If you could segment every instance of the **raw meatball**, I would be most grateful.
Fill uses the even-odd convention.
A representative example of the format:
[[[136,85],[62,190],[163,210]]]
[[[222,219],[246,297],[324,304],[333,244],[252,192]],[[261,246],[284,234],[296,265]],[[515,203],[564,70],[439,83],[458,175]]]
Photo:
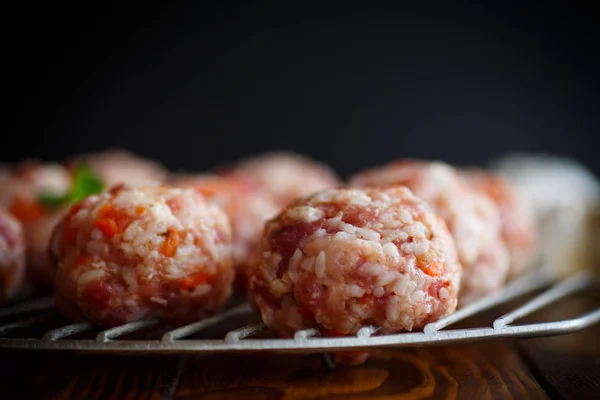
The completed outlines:
[[[498,160],[492,164],[493,169],[506,178],[533,210],[536,225],[539,232],[537,258],[541,267],[552,276],[559,278],[567,276],[580,269],[593,269],[599,265],[600,231],[600,184],[596,177],[584,166],[576,161],[564,157],[536,154],[512,154]]]
[[[234,271],[231,264],[231,233],[227,216],[215,206],[206,203],[202,196],[190,189],[178,189],[154,186],[135,189],[117,188],[101,195],[92,196],[72,207],[62,223],[57,228],[51,242],[51,251],[56,270],[55,282],[57,306],[67,316],[74,319],[88,319],[99,325],[108,327],[147,317],[160,317],[179,322],[190,322],[214,313],[223,306],[231,294]]]
[[[92,170],[103,182],[106,188],[108,189],[115,185],[123,184],[129,187],[135,187],[160,184],[166,180],[167,176],[167,172],[165,168],[157,162],[139,157],[133,154],[123,150],[108,150],[103,152],[87,155],[80,156],[73,160],[68,161],[68,165],[72,169],[77,165],[83,162],[88,164]]]
[[[510,255],[506,246],[501,237],[501,220],[498,208],[486,195],[477,195],[473,197],[472,206],[476,216],[485,224],[491,232],[495,232],[494,238],[472,263],[465,266],[461,284],[461,290],[459,294],[459,306],[463,306],[482,297],[483,297],[500,288],[506,280],[510,269]]]
[[[21,223],[0,206],[0,304],[12,298],[17,294],[23,283],[25,271],[25,246]]]
[[[241,175],[256,181],[265,191],[267,195],[272,196],[277,202],[279,207],[282,208],[288,205],[297,198],[306,196],[328,188],[338,187],[341,183],[338,178],[330,168],[324,165],[300,155],[291,153],[268,153],[245,160],[239,163],[225,174]]]
[[[501,237],[510,255],[510,266],[509,275],[511,279],[523,274],[527,270],[532,267],[536,247],[537,233],[532,211],[527,204],[503,177],[490,172],[474,169],[462,171],[461,175],[471,187],[482,192],[494,201],[500,211],[501,223]]]
[[[412,160],[391,163],[382,167],[369,170],[360,173],[351,179],[350,185],[361,187],[370,186],[381,187],[399,185],[406,186],[432,206],[435,211],[444,219],[451,232],[457,247],[459,258],[464,268],[460,296],[461,304],[499,289],[506,281],[509,265],[506,249],[500,238],[500,215],[498,209],[488,197],[469,188],[459,176],[454,168],[444,163]]]
[[[255,258],[249,285],[249,296],[260,311],[265,324],[282,336],[291,337],[295,331],[312,327],[320,329],[323,335],[338,336],[355,334],[361,327],[373,324],[382,328],[382,333],[419,329],[427,324],[453,312],[456,308],[461,272],[453,241],[444,223],[425,202],[412,195],[407,188],[398,187],[386,189],[330,189],[300,200],[282,211],[280,215],[267,223],[263,240]],[[342,360],[353,363],[363,361],[365,356],[351,359],[342,354]]]
[[[537,218],[541,218],[559,208],[588,208],[597,206],[600,198],[600,184],[595,176],[583,165],[573,160],[567,158],[548,155],[532,154],[514,154],[501,158],[492,164],[492,168],[507,179],[525,200],[530,202]]]
[[[217,205],[228,214],[232,227],[233,249],[233,262],[236,269],[241,287],[245,286],[245,277],[251,255],[257,246],[261,239],[265,222],[276,215],[279,210],[277,205],[270,196],[265,196],[258,186],[240,176],[236,177],[222,177],[215,175],[201,174],[197,175],[179,176],[173,180],[173,185],[181,187],[191,187],[200,193],[210,202]]]
[[[47,250],[50,236],[54,227],[66,211],[66,207],[52,207],[45,204],[42,200],[42,196],[61,196],[70,190],[71,178],[67,170],[58,164],[48,163],[43,163],[36,161],[26,161],[13,169],[0,174],[0,205],[4,206],[16,217],[21,221],[25,237],[28,271],[29,276],[36,284],[48,284],[51,280],[48,267]]]

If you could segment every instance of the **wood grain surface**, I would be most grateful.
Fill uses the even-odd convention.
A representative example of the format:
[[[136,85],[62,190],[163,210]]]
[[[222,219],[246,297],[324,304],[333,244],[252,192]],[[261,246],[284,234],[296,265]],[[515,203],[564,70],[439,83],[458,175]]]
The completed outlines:
[[[600,399],[600,326],[577,333],[559,337],[435,347],[389,350],[376,355],[363,365],[356,367],[339,366],[331,371],[325,367],[319,355],[273,355],[269,354],[202,356],[111,356],[29,351],[0,351],[3,371],[0,387],[0,399],[289,399],[549,399]],[[589,309],[591,296],[563,300],[558,306],[550,307],[532,318],[566,318],[577,312]],[[499,309],[465,325],[489,323],[492,314],[497,317]]]

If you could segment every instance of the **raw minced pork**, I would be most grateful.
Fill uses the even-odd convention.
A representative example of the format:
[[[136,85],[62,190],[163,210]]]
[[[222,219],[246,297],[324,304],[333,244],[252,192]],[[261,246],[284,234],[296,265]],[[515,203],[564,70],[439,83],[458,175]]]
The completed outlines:
[[[246,273],[251,255],[260,242],[265,222],[276,215],[279,209],[275,201],[269,196],[263,194],[259,186],[241,176],[226,177],[209,174],[197,174],[195,175],[182,175],[174,177],[172,184],[179,187],[190,187],[202,194],[208,201],[217,205],[228,214],[232,228],[233,260],[241,287],[245,287]]]
[[[25,269],[25,246],[21,223],[4,209],[0,206],[0,304],[10,299],[16,295],[23,284]]]
[[[51,163],[44,163],[33,160],[27,160],[13,167],[4,168],[0,173],[0,206],[4,206],[22,223],[26,246],[28,277],[37,284],[50,284],[51,278],[48,268],[47,251],[48,243],[54,227],[66,211],[66,207],[47,207],[41,200],[42,195],[59,196],[63,195],[70,189],[72,181],[69,172],[59,164]]]
[[[273,152],[246,159],[223,171],[224,175],[240,175],[256,182],[265,191],[265,195],[269,196],[275,200],[280,208],[285,207],[298,198],[309,195],[325,189],[336,187],[342,185],[334,172],[325,165],[295,153]]]
[[[445,221],[454,239],[460,260],[464,270],[459,298],[462,304],[500,289],[506,281],[509,268],[509,260],[508,251],[500,236],[500,212],[491,199],[468,186],[453,167],[444,163],[415,160],[404,160],[380,167],[367,170],[355,175],[350,181],[351,186],[364,187],[382,187],[400,185],[408,187],[414,194],[427,202]]]
[[[262,243],[254,258],[249,285],[249,298],[261,312],[264,323],[283,337],[290,337],[295,331],[312,327],[319,328],[323,335],[341,336],[355,334],[361,327],[373,324],[382,328],[381,333],[419,329],[427,324],[453,312],[456,308],[461,272],[454,244],[445,224],[426,203],[416,197],[406,188],[399,187],[386,189],[330,189],[300,200],[283,210],[279,216],[267,223]],[[355,357],[341,357],[344,361],[352,363],[364,361],[364,353]]]
[[[536,154],[516,153],[507,155],[495,161],[492,165],[493,170],[503,176],[519,194],[532,210],[538,235],[537,246],[535,257],[536,265],[554,278],[562,279],[582,270],[595,271],[600,277],[600,234],[600,212],[600,180],[583,164],[571,158],[547,154]]]
[[[187,322],[200,319],[217,311],[224,305],[231,293],[234,274],[231,258],[231,234],[228,218],[221,210],[205,201],[202,196],[191,189],[180,189],[155,186],[135,189],[117,188],[101,195],[92,196],[72,207],[63,221],[56,229],[51,242],[51,257],[55,270],[56,303],[66,316],[76,319],[88,319],[102,326],[112,326],[139,319],[156,316],[179,322]]]
[[[461,175],[473,189],[479,190],[493,200],[499,209],[501,220],[501,238],[510,255],[510,266],[509,275],[511,279],[519,276],[533,266],[537,240],[537,232],[533,215],[533,211],[528,204],[509,183],[499,175],[483,170],[475,169],[461,170]]]

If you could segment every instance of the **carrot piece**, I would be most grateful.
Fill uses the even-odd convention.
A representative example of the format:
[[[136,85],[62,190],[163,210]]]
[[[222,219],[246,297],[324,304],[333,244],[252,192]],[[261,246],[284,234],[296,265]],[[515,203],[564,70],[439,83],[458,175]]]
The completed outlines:
[[[94,224],[94,225],[103,232],[104,235],[110,238],[114,237],[117,233],[122,233],[132,221],[133,218],[126,214],[116,210],[111,204],[103,204],[98,212],[98,217]]]
[[[213,187],[206,186],[202,187],[200,186],[196,188],[197,192],[204,196],[208,198],[210,198],[214,196],[218,193],[218,189],[217,189]]]
[[[11,203],[10,209],[11,213],[16,216],[19,220],[24,221],[29,221],[34,220],[40,218],[44,215],[45,211],[42,205],[39,202],[17,198]]]
[[[113,216],[115,215],[115,211],[114,207],[108,204],[103,204],[100,208],[98,212],[99,216],[102,217]]]
[[[434,277],[440,275],[443,271],[443,267],[441,263],[437,261],[428,264],[423,267],[422,270],[428,275]]]
[[[100,230],[106,237],[111,238],[115,236],[120,230],[118,225],[113,219],[109,218],[99,218],[94,221],[94,226]]]
[[[181,289],[191,291],[197,286],[207,282],[210,276],[204,272],[197,272],[185,277],[181,281]]]
[[[179,243],[179,236],[177,231],[172,228],[169,228],[160,249],[160,253],[166,257],[172,257],[176,253]]]

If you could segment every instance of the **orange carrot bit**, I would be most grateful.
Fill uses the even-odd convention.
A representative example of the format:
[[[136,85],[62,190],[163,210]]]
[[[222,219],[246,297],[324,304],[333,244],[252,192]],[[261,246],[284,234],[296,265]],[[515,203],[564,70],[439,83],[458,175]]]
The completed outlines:
[[[177,250],[179,243],[179,235],[177,231],[173,228],[169,228],[166,234],[166,236],[162,244],[160,249],[160,253],[166,257],[170,257],[174,256]]]
[[[442,274],[443,270],[443,266],[440,262],[436,261],[433,262],[428,264],[423,267],[422,270],[428,275],[434,277],[439,275]]]
[[[28,221],[35,220],[40,218],[44,215],[45,211],[42,205],[35,201],[16,198],[12,203],[10,207],[11,213],[16,216],[19,220],[24,221]]]
[[[217,180],[213,180],[201,181],[192,187],[204,197],[211,198],[220,193],[224,193],[231,192],[232,188],[234,188],[234,185],[232,185],[233,180],[230,178],[218,178]]]
[[[98,212],[98,216],[101,218],[108,218],[112,219],[116,222],[121,219],[124,219],[129,218],[121,212],[115,209],[112,205],[108,204],[103,204],[100,208]]]
[[[195,188],[197,192],[204,196],[208,198],[210,198],[214,196],[218,193],[218,189],[208,186],[199,186]]]
[[[99,229],[100,229],[105,236],[111,238],[117,234],[123,232],[132,221],[134,219],[126,214],[115,209],[112,205],[106,204],[101,206],[98,212],[98,218],[94,221],[94,225]]]
[[[141,206],[137,206],[136,209],[136,214],[141,216],[142,215],[146,212],[146,211],[145,207]]]
[[[94,226],[100,230],[106,237],[111,238],[115,236],[120,231],[119,227],[116,222],[112,219],[108,218],[99,218],[94,221]]]
[[[210,276],[204,272],[197,272],[185,277],[181,281],[181,289],[191,291],[197,286],[207,282]]]
[[[108,204],[103,204],[100,208],[98,212],[98,215],[102,217],[104,217],[114,212],[114,207]]]

